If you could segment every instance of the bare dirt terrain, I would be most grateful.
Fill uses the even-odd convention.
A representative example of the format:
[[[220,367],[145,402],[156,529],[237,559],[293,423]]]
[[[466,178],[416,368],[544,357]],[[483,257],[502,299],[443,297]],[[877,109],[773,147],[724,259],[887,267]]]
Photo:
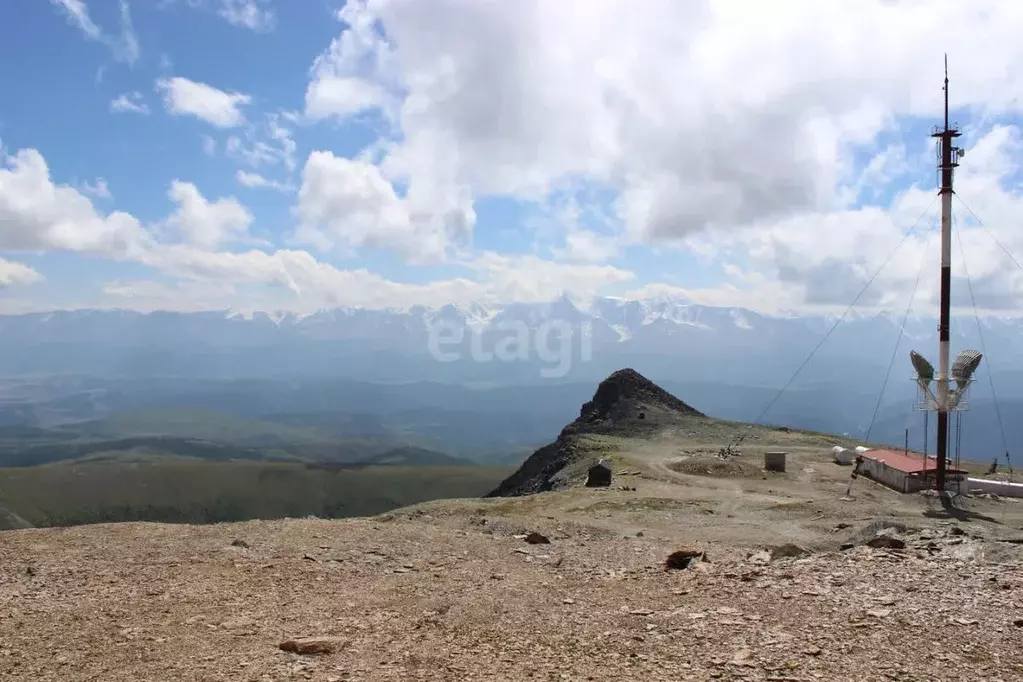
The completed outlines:
[[[751,429],[740,454],[719,456],[729,425],[686,414],[670,423],[659,421],[641,435],[620,429],[575,435],[556,490],[531,495],[434,502],[367,519],[262,521],[204,526],[129,524],[10,531],[0,534],[0,679],[23,680],[711,680],[1023,680],[1023,502],[968,497],[949,513],[932,497],[899,495],[860,477],[850,499],[843,499],[851,468],[831,463],[829,436],[765,428]],[[609,490],[581,487],[586,465],[599,456],[613,460],[616,480]],[[764,449],[787,449],[788,472],[770,475],[761,469]],[[692,557],[665,568],[668,555],[681,550]]]

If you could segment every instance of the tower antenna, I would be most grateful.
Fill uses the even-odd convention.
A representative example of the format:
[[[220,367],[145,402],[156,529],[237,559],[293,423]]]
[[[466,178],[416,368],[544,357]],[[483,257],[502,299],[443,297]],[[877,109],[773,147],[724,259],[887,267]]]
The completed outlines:
[[[944,97],[944,123],[942,127],[935,126],[931,136],[938,141],[938,168],[940,180],[939,194],[941,198],[941,250],[939,330],[939,365],[937,373],[927,360],[913,350],[910,355],[916,374],[916,382],[922,395],[921,409],[937,412],[936,441],[936,485],[939,493],[946,493],[949,435],[948,412],[967,410],[967,391],[981,359],[981,353],[974,350],[962,350],[950,366],[949,348],[950,332],[951,232],[951,203],[953,192],[954,172],[962,155],[962,149],[953,145],[954,140],[961,135],[958,126],[949,123],[949,83],[946,53],[945,58]],[[961,477],[962,471],[954,473],[958,481]],[[930,387],[933,381],[936,385],[933,392]],[[955,382],[954,389],[949,382]]]
[[[959,130],[949,127],[949,84],[946,52],[945,57],[944,100],[944,127],[940,130],[935,130],[931,136],[939,140],[941,152],[939,169],[941,176],[940,194],[941,200],[941,253],[939,335],[939,367],[937,382],[936,484],[939,492],[945,489],[946,480],[948,437],[950,311],[951,237],[951,204],[953,191],[954,169],[958,164],[953,152],[953,140],[960,135]]]

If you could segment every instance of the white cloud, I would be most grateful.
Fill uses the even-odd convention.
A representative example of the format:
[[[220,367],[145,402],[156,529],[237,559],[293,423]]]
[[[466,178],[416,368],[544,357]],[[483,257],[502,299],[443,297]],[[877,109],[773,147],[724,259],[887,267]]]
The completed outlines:
[[[1020,112],[1023,99],[1023,48],[1012,38],[1023,24],[1023,7],[1007,3],[794,1],[779,6],[652,0],[641,11],[615,0],[570,0],[565,2],[469,3],[453,0],[424,3],[414,0],[351,1],[344,10],[345,30],[314,65],[305,103],[308,116],[347,116],[374,107],[395,120],[397,141],[382,166],[387,177],[407,179],[412,186],[425,177],[469,186],[474,195],[506,195],[538,199],[583,181],[618,192],[618,215],[632,241],[674,240],[708,228],[741,226],[753,220],[841,208],[854,178],[852,155],[902,116],[938,114],[945,27],[953,24],[962,35],[986,35],[983,46],[952,54],[952,105],[997,113]]]
[[[97,178],[93,183],[85,182],[81,184],[81,191],[89,195],[99,198],[108,199],[113,198],[105,179],[101,178]]]
[[[564,248],[554,250],[554,255],[571,262],[588,262],[599,263],[604,262],[618,255],[620,250],[618,240],[612,237],[603,236],[587,230],[575,229],[566,233],[564,237]]]
[[[633,278],[633,273],[609,266],[560,264],[529,255],[517,256],[485,252],[460,264],[466,275],[417,284],[393,282],[365,269],[341,270],[305,251],[292,249],[231,251],[216,250],[232,243],[252,241],[248,234],[252,214],[233,197],[206,200],[193,183],[173,181],[168,195],[177,203],[176,211],[153,228],[167,228],[179,241],[158,240],[151,229],[144,229],[136,218],[125,213],[100,214],[85,195],[70,187],[54,185],[43,157],[32,149],[19,151],[0,172],[0,249],[7,251],[79,251],[138,263],[174,279],[168,282],[149,280],[107,283],[107,296],[134,300],[134,308],[168,307],[167,301],[177,295],[185,298],[170,307],[214,309],[242,303],[266,301],[281,309],[310,310],[328,306],[405,307],[416,304],[439,306],[452,302],[547,301],[567,292],[583,298]],[[29,272],[14,264],[2,266],[11,284],[36,281]],[[286,298],[274,292],[291,292]]]
[[[255,168],[282,163],[288,171],[293,171],[296,165],[296,144],[292,135],[292,131],[281,124],[282,114],[274,113],[267,115],[261,127],[247,126],[242,137],[231,135],[224,144],[227,155],[240,162]]]
[[[712,304],[741,305],[767,311],[819,309],[840,310],[851,303],[887,259],[891,258],[858,302],[859,307],[904,311],[916,286],[914,309],[934,310],[937,304],[939,251],[937,230],[940,205],[932,191],[916,186],[896,193],[890,203],[830,211],[806,211],[779,218],[759,220],[731,232],[719,232],[705,237],[716,258],[742,263],[724,268],[725,281],[722,285],[684,291],[694,301]],[[995,238],[1013,254],[1023,254],[1023,238],[1016,226],[1023,209],[1023,197],[1009,182],[1018,169],[1017,159],[1023,152],[1023,134],[1015,127],[996,127],[973,143],[957,174],[956,193],[982,216]],[[982,227],[973,223],[958,199],[953,201],[954,226],[952,260],[954,281],[953,304],[961,308],[971,308],[965,276],[968,269],[980,309],[994,311],[1018,306],[1023,299],[1023,273]],[[867,168],[875,168],[891,156],[882,150],[879,163],[868,163]],[[907,240],[902,238],[915,224],[916,228]]]
[[[137,219],[128,214],[116,211],[106,215],[96,211],[89,199],[72,187],[56,184],[52,181],[46,161],[36,149],[24,149],[5,159],[0,169],[0,251],[77,251],[122,258],[137,253],[148,244],[148,237]]]
[[[115,59],[131,64],[136,62],[140,53],[139,43],[132,24],[127,0],[119,0],[121,31],[120,35],[116,36],[105,33],[90,17],[86,3],[82,0],[50,0],[53,4],[63,10],[69,22],[80,30],[87,39],[102,43],[110,49]]]
[[[335,116],[343,120],[365,111],[398,103],[388,93],[395,85],[392,77],[387,77],[391,53],[390,47],[377,36],[374,17],[361,2],[349,2],[338,13],[338,18],[349,27],[337,39],[333,40],[327,51],[316,59],[311,70],[311,79],[305,95],[305,114],[311,121]]]
[[[203,152],[208,156],[212,157],[216,155],[216,141],[211,137],[207,135],[203,135],[202,140]]]
[[[173,180],[168,195],[177,204],[177,208],[167,220],[167,225],[183,238],[186,242],[199,248],[214,249],[231,242],[244,240],[248,235],[248,229],[253,220],[252,214],[233,197],[220,198],[212,202],[207,201],[194,184]]]
[[[240,108],[250,102],[250,96],[235,92],[225,92],[206,84],[192,81],[182,77],[159,79],[156,84],[157,90],[163,93],[165,107],[169,113],[176,115],[192,115],[217,127],[229,128],[241,125],[246,120]]]
[[[595,295],[607,287],[633,279],[632,273],[608,266],[570,266],[536,258],[486,253],[466,264],[471,277],[456,277],[420,284],[398,283],[364,269],[342,270],[316,259],[306,251],[281,249],[269,253],[258,250],[228,253],[199,250],[186,245],[171,245],[147,255],[146,264],[189,281],[221,286],[226,283],[238,287],[258,285],[289,290],[294,298],[278,300],[277,309],[314,310],[325,307],[346,306],[377,308],[406,308],[413,305],[437,307],[450,303],[493,302],[547,302],[567,293],[583,298]]]
[[[476,219],[471,199],[456,190],[445,195],[434,192],[415,194],[412,187],[406,197],[399,197],[391,183],[384,178],[379,168],[364,160],[338,157],[329,152],[315,151],[310,154],[302,173],[302,182],[298,197],[297,213],[299,224],[296,236],[301,242],[315,245],[322,249],[334,248],[349,249],[367,246],[396,250],[413,262],[442,259],[449,249],[464,244],[471,234]],[[425,199],[443,202],[445,206],[426,206]]]
[[[267,8],[268,2],[264,0],[220,0],[218,14],[225,19],[232,25],[245,28],[259,32],[269,31],[273,29],[276,23],[276,16],[272,9]]]
[[[143,96],[138,91],[122,94],[110,102],[110,110],[113,112],[131,112],[146,115],[150,113],[148,105],[143,100]]]
[[[0,290],[13,286],[32,284],[42,280],[43,276],[32,268],[23,264],[0,258]]]
[[[238,27],[262,33],[272,31],[276,25],[276,12],[272,9],[270,0],[184,0],[189,7],[212,11],[232,25]],[[161,0],[160,9],[165,8],[175,4],[178,0]]]
[[[236,180],[241,184],[250,188],[266,188],[273,189],[284,192],[289,192],[295,189],[289,184],[268,179],[257,173],[250,172],[239,169],[236,173]]]

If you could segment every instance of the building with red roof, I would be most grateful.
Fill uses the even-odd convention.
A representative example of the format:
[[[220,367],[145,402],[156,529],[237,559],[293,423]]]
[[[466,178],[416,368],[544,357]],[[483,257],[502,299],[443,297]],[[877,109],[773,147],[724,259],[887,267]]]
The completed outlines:
[[[872,449],[862,452],[862,461],[859,466],[859,473],[904,494],[935,487],[936,478],[936,458],[910,451],[900,451],[884,449]],[[946,488],[966,493],[968,473],[964,470],[949,466],[946,470]]]

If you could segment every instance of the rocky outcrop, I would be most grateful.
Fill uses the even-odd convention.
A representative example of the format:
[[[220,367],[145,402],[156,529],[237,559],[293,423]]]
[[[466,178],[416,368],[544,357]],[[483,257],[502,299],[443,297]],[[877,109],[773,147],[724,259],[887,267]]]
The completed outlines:
[[[645,431],[654,431],[682,417],[704,417],[702,413],[666,391],[631,368],[625,368],[614,372],[599,384],[593,398],[582,406],[579,417],[565,427],[554,442],[537,450],[510,476],[501,483],[488,497],[519,496],[552,490],[568,483],[563,473],[567,466],[591,454],[577,442],[579,436],[587,434],[605,434],[638,435]]]

